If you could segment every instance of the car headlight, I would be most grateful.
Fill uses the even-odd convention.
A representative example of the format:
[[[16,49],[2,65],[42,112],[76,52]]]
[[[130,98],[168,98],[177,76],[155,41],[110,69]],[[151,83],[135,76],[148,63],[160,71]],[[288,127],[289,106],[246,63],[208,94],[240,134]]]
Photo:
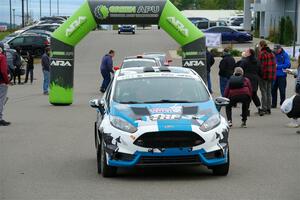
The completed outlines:
[[[111,125],[118,129],[119,129],[126,132],[133,133],[137,131],[137,128],[135,127],[131,124],[125,120],[119,117],[115,116],[110,116],[110,121]]]
[[[204,132],[206,132],[218,126],[221,122],[220,116],[219,114],[215,114],[213,115],[206,120],[200,127],[200,130]]]

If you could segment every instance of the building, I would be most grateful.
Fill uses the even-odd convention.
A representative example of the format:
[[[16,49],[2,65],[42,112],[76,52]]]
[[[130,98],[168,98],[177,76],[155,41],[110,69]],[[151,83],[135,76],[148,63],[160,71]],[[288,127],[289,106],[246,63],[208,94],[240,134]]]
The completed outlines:
[[[243,12],[238,10],[183,10],[182,12],[185,16],[189,18],[196,17],[204,17],[212,21],[223,20],[236,15],[243,14]]]
[[[269,35],[270,30],[271,30],[278,27],[281,17],[285,16],[289,16],[293,22],[293,24],[297,23],[297,43],[300,44],[300,16],[298,12],[300,5],[300,0],[255,0],[254,3],[255,20],[259,29],[259,36],[262,37],[268,37]],[[244,0],[247,1],[249,0]]]

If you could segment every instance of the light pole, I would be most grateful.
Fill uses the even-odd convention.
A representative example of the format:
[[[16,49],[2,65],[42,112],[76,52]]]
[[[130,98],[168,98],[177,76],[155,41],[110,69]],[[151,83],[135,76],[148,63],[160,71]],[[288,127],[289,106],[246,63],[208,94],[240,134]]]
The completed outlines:
[[[50,17],[52,15],[51,10],[51,0],[50,1]]]
[[[11,4],[11,0],[9,0],[9,5],[10,9],[9,7],[10,17],[10,29],[12,29],[12,11]]]
[[[39,1],[40,5],[39,3],[40,7],[40,19],[42,16],[42,11],[41,0]]]
[[[26,26],[25,25],[24,12],[24,0],[22,0],[22,27]]]
[[[57,16],[59,16],[59,0],[57,0]]]
[[[12,9],[13,13],[13,28],[15,28],[15,9]]]
[[[30,0],[26,0],[26,24],[28,24],[29,19],[28,6],[28,1]]]

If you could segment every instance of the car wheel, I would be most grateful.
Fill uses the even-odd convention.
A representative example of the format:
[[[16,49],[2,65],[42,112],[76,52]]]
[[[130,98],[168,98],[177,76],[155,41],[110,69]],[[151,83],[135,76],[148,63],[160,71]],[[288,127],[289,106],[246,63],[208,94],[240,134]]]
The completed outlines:
[[[94,125],[94,129],[95,143],[95,148],[97,149],[99,145],[98,146],[97,133],[98,133],[97,122],[95,122]]]
[[[238,43],[243,43],[244,41],[245,40],[241,37],[240,37],[237,39]]]
[[[97,170],[98,174],[101,174],[101,151],[100,144],[97,149]]]
[[[101,172],[103,177],[114,177],[116,175],[117,171],[117,167],[113,167],[108,165],[107,162],[107,157],[106,153],[104,149],[104,142],[105,141],[101,140]]]
[[[212,167],[213,173],[216,176],[226,176],[228,174],[229,170],[230,163],[230,159],[229,150],[228,153],[228,162],[224,164],[215,166]]]
[[[118,31],[118,35],[119,34],[122,32]]]
[[[134,30],[132,33],[133,34],[135,34]]]

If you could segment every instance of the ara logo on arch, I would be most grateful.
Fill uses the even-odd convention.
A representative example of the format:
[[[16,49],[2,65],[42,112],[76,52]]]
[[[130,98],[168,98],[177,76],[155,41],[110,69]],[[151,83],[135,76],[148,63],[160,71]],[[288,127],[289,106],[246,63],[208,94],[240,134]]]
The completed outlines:
[[[173,17],[167,17],[167,21],[182,35],[185,37],[188,37],[189,35],[189,31],[184,25],[184,24],[179,21],[179,20],[172,16]]]
[[[71,61],[61,60],[54,60],[51,62],[51,66],[60,67],[71,67],[72,66],[70,62]]]
[[[186,67],[197,67],[201,66],[201,67],[205,66],[205,63],[201,60],[188,60],[184,61],[184,62],[183,66]]]
[[[67,36],[65,37],[70,37],[79,27],[87,21],[87,18],[84,16],[79,16],[75,21],[70,24],[66,30],[65,35]]]

